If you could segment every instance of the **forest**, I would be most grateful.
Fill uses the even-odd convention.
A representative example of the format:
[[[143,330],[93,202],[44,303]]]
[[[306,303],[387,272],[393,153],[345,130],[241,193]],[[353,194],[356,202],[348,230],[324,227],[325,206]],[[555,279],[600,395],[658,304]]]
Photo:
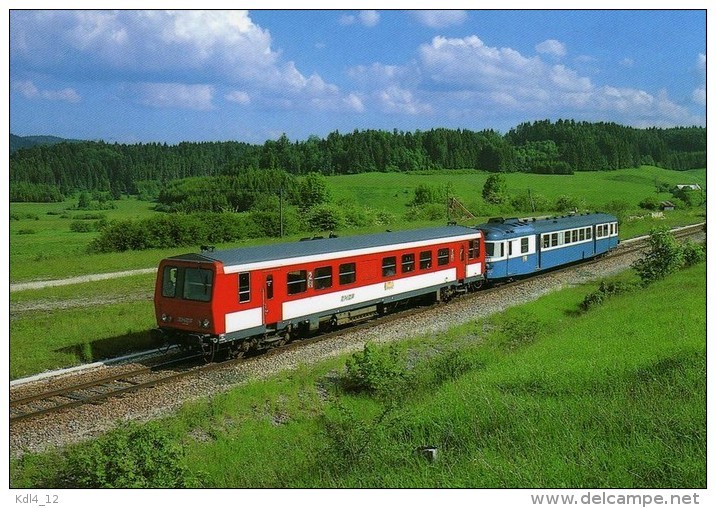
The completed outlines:
[[[440,128],[416,132],[365,130],[342,134],[336,131],[323,138],[312,136],[304,141],[290,141],[285,134],[277,140],[269,140],[261,145],[235,141],[207,142],[112,144],[101,141],[76,141],[35,145],[18,149],[10,154],[10,200],[17,202],[53,202],[82,191],[109,193],[115,199],[124,194],[147,195],[154,198],[163,193],[163,203],[171,208],[172,196],[183,192],[180,186],[169,182],[190,177],[233,176],[243,175],[237,183],[246,183],[252,189],[278,185],[292,187],[283,174],[296,176],[314,173],[332,175],[372,172],[406,172],[410,171],[476,169],[492,172],[529,172],[547,174],[570,174],[576,171],[599,171],[635,167],[643,164],[676,170],[683,170],[706,167],[706,129],[702,127],[652,128],[641,129],[610,123],[577,122],[573,120],[525,122],[503,134],[490,130],[476,131]],[[237,187],[230,201],[244,201],[250,198]]]

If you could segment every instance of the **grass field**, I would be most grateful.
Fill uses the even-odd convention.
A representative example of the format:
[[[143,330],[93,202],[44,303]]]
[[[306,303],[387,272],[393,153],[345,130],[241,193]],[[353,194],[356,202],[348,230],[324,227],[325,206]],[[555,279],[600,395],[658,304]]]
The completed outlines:
[[[345,357],[300,368],[264,381],[254,381],[206,400],[188,404],[173,417],[165,419],[159,425],[184,452],[184,464],[205,488],[261,487],[361,487],[408,488],[453,487],[488,488],[706,488],[706,265],[701,264],[673,275],[642,290],[613,297],[585,313],[577,306],[597,283],[567,289],[484,320],[458,327],[446,333],[401,343],[399,349],[409,361],[409,376],[388,396],[347,393],[336,383],[344,371]],[[51,454],[11,462],[10,484],[16,488],[47,488],[64,465],[59,455]],[[414,452],[426,444],[438,448],[438,460],[431,463]]]
[[[122,253],[88,254],[85,249],[97,232],[72,232],[69,226],[77,217],[88,213],[101,215],[108,220],[147,217],[159,213],[152,210],[153,204],[128,197],[116,202],[117,209],[92,212],[71,210],[77,200],[50,204],[28,203],[10,203],[10,214],[20,219],[10,221],[10,281],[14,283],[30,280],[41,280],[157,266],[159,260],[167,256],[194,250],[199,246]],[[385,212],[394,218],[390,223],[357,230],[337,231],[342,235],[381,231],[385,229],[405,229],[445,223],[444,217],[431,222],[405,218],[414,190],[421,183],[443,188],[449,184],[454,194],[479,217],[466,223],[472,224],[484,221],[491,215],[504,215],[501,211],[485,204],[480,196],[488,172],[464,171],[418,174],[380,173],[327,177],[334,203],[349,202]],[[638,203],[647,196],[654,195],[654,183],[699,183],[705,190],[706,170],[678,172],[652,167],[642,167],[608,172],[582,172],[571,175],[538,175],[515,173],[505,175],[509,194],[516,195],[529,191],[552,200],[562,195],[570,195],[583,201],[590,210],[597,210],[608,202],[617,200],[626,201],[634,211],[633,215],[643,215],[644,211],[638,209]],[[625,237],[647,233],[655,225],[682,225],[702,220],[703,208],[687,211],[676,211],[659,220],[645,219],[624,223],[621,230]],[[279,239],[258,239],[231,245],[274,242]],[[660,199],[669,199],[669,194],[655,195]],[[293,241],[304,235],[297,235],[284,240]]]

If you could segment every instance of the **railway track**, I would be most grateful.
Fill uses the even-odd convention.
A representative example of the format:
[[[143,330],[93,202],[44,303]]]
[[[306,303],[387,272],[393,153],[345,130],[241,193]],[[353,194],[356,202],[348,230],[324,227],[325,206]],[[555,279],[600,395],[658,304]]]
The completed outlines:
[[[108,399],[143,390],[162,384],[176,381],[183,377],[194,376],[210,370],[228,368],[239,362],[251,361],[252,357],[232,359],[213,363],[205,363],[200,354],[188,357],[182,357],[160,363],[49,391],[15,398],[10,393],[10,424],[21,421],[88,404],[100,404]],[[328,340],[350,331],[355,332],[396,321],[424,311],[429,308],[446,304],[440,303],[434,303],[402,309],[396,308],[392,312],[377,318],[344,327],[317,335],[292,341],[287,344],[260,351],[262,357],[280,354],[311,343]],[[625,255],[644,248],[648,236],[622,242],[616,250],[607,255],[611,257]],[[683,239],[703,232],[704,224],[683,227],[672,232],[677,239]],[[574,268],[573,265],[559,270],[552,270],[536,276],[512,282],[507,286],[512,289],[517,289],[523,284],[532,283],[542,277]],[[460,300],[489,297],[492,292],[505,289],[505,285],[489,288],[462,296]],[[587,264],[598,264],[601,259],[594,259]],[[576,266],[586,265],[582,263]]]

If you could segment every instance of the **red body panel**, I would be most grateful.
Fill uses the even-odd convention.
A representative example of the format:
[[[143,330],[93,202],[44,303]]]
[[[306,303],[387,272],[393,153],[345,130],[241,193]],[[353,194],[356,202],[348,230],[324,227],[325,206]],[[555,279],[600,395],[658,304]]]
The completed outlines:
[[[396,249],[390,245],[369,254],[335,258],[324,261],[297,262],[288,266],[280,266],[235,273],[225,273],[222,264],[216,261],[196,262],[173,259],[163,260],[160,265],[155,290],[155,313],[159,326],[186,332],[219,335],[226,333],[227,314],[250,311],[253,321],[244,328],[252,328],[257,324],[271,326],[284,320],[282,304],[315,296],[358,288],[448,269],[455,269],[457,283],[465,279],[468,265],[480,263],[479,274],[484,275],[485,258],[484,239],[481,234],[478,240],[479,250],[476,256],[470,259],[469,239],[445,241],[428,246]],[[190,301],[162,296],[162,275],[165,266],[197,267],[211,269],[214,275],[211,302]],[[288,273],[301,270],[307,273],[305,290],[295,294],[288,294]],[[340,285],[340,266],[347,263],[355,263],[355,281]],[[243,294],[247,301],[239,301],[239,277],[248,272],[249,290]],[[383,276],[383,258],[396,257],[395,274]],[[320,288],[321,282],[316,280],[323,273],[316,269],[331,268],[331,286]],[[438,265],[438,249],[450,249],[446,264]],[[421,252],[432,251],[430,266],[421,268]],[[403,258],[405,254],[413,255],[412,270],[404,271],[409,264],[403,265]],[[209,327],[201,327],[200,322],[206,319],[210,320]],[[162,320],[162,315],[171,317],[170,321]],[[267,284],[269,276],[271,284]]]

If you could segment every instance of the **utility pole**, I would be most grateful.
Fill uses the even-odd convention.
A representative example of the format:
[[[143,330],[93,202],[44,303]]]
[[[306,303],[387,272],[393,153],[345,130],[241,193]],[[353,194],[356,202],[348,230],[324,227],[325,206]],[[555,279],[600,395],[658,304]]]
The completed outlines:
[[[279,191],[280,205],[279,209],[280,215],[280,237],[282,238],[284,234],[284,230],[283,209],[283,187],[280,187]]]

